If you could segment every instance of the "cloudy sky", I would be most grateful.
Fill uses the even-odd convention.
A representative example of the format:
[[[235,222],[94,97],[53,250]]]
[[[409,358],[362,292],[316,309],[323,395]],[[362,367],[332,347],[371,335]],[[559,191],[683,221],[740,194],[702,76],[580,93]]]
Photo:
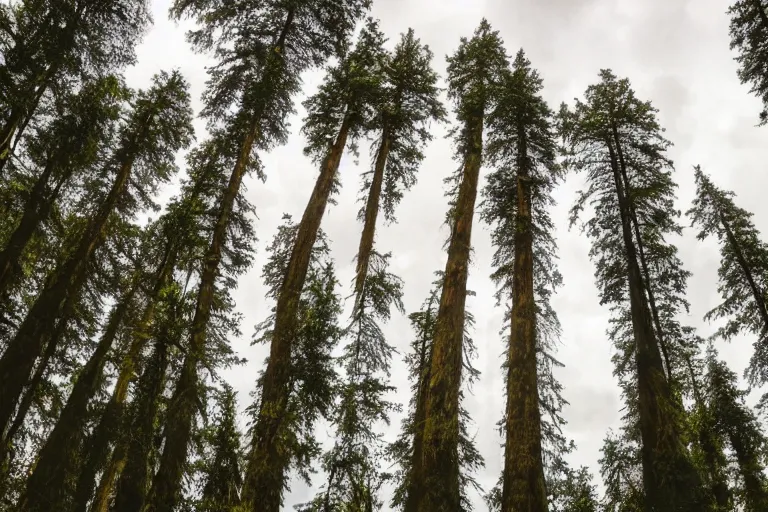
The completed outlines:
[[[470,36],[483,16],[500,32],[511,55],[522,46],[544,80],[544,96],[553,108],[581,96],[601,68],[612,68],[617,75],[629,77],[639,97],[653,101],[668,137],[675,145],[669,156],[677,163],[678,209],[686,211],[694,194],[692,165],[701,164],[718,185],[736,191],[740,205],[754,213],[757,226],[768,233],[768,206],[761,202],[767,182],[764,166],[768,158],[768,131],[755,127],[759,104],[737,80],[736,65],[729,50],[727,1],[713,0],[374,0],[373,13],[390,39],[389,47],[411,26],[435,54],[435,68],[444,75],[445,56],[454,52],[461,36]],[[554,212],[564,285],[553,302],[564,328],[559,357],[567,366],[556,373],[565,386],[567,435],[579,445],[570,462],[591,467],[596,474],[601,441],[609,428],[618,426],[621,405],[610,359],[613,350],[605,337],[608,309],[600,307],[593,279],[593,268],[588,258],[589,242],[578,230],[568,231],[567,212],[584,177],[571,175],[555,194],[559,204]],[[244,314],[243,337],[232,342],[249,363],[226,374],[240,394],[241,408],[247,404],[266,353],[264,347],[250,347],[253,326],[265,317],[270,307],[259,277],[269,243],[284,212],[300,217],[318,172],[302,152],[304,142],[298,131],[304,113],[299,107],[288,144],[263,157],[268,177],[266,183],[246,181],[249,199],[257,206],[258,219],[254,219],[260,239],[256,262],[235,293],[239,310]],[[406,311],[416,311],[428,293],[434,271],[445,267],[442,243],[448,233],[442,225],[446,208],[442,179],[456,168],[445,126],[433,126],[435,139],[428,147],[417,185],[407,194],[397,211],[399,223],[378,230],[377,250],[393,252],[392,271],[404,279]],[[479,224],[474,233],[475,258],[470,271],[469,288],[478,293],[467,302],[477,321],[474,336],[480,353],[475,365],[483,373],[466,405],[476,421],[477,444],[487,463],[479,482],[488,490],[498,478],[502,454],[494,425],[503,411],[503,382],[499,364],[504,342],[498,333],[502,319],[502,308],[495,307],[491,280],[489,228]],[[208,58],[192,53],[183,36],[192,25],[167,21],[170,0],[153,0],[155,25],[140,47],[138,64],[128,72],[130,85],[142,88],[156,71],[178,67],[190,81],[198,112]],[[342,193],[322,224],[330,237],[341,283],[350,288],[354,258],[361,226],[355,221],[360,174],[370,166],[364,153],[357,165],[349,154],[341,163]],[[718,253],[714,242],[699,243],[690,229],[679,242],[683,262],[694,275],[688,288],[692,311],[685,321],[707,336],[717,327],[702,322],[702,315],[717,303],[716,276]],[[741,339],[721,348],[721,354],[740,375],[750,357],[751,340]],[[397,314],[385,329],[391,343],[405,351],[412,334],[406,317]],[[394,365],[393,377],[401,403],[408,400],[404,368],[399,356]],[[297,482],[286,500],[286,509],[311,497],[314,491]],[[305,93],[312,93],[323,76],[318,70],[305,76]],[[198,138],[204,137],[203,122],[197,122]],[[392,436],[401,418],[394,418]]]

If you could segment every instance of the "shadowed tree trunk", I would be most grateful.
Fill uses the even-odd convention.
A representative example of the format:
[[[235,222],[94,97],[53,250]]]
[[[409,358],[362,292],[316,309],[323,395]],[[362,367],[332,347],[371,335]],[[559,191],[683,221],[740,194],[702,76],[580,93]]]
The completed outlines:
[[[506,435],[502,492],[502,512],[547,512],[547,495],[543,469],[537,367],[536,306],[534,292],[533,231],[531,207],[529,160],[527,153],[525,128],[521,126],[518,130],[517,167],[517,222],[514,249],[513,301],[511,312],[511,337],[507,355],[507,401],[505,419]]]
[[[243,493],[244,508],[249,511],[278,512],[281,505],[287,461],[281,450],[279,438],[289,395],[289,383],[291,368],[291,352],[300,296],[303,289],[310,262],[311,255],[331,192],[350,128],[351,117],[346,114],[333,145],[324,160],[314,188],[299,225],[295,243],[278,297],[275,312],[275,321],[267,367],[264,375],[258,419],[255,426],[251,451],[249,455]]]
[[[452,232],[449,245],[444,281],[436,323],[432,352],[430,375],[427,392],[424,428],[424,446],[422,457],[414,460],[414,475],[417,481],[435,491],[428,493],[422,492],[418,510],[460,510],[460,494],[458,445],[459,437],[459,399],[462,369],[466,290],[471,249],[471,235],[482,154],[483,138],[483,110],[469,113],[465,128],[468,134],[468,145],[462,171],[462,179],[452,219]]]
[[[111,349],[128,312],[134,296],[139,286],[138,274],[121,300],[113,310],[96,349],[80,374],[54,428],[40,452],[34,469],[28,480],[25,494],[17,508],[19,512],[56,510],[65,508],[65,478],[71,474],[76,464],[74,449],[79,445],[78,438],[83,435],[83,427],[87,418],[88,403],[98,389],[107,355]]]
[[[374,168],[374,172],[370,187],[364,215],[364,225],[358,250],[355,283],[356,307],[360,308],[363,297],[363,289],[369,266],[374,240],[385,169],[391,144],[389,130],[385,127],[382,132],[381,141]]]
[[[728,433],[728,438],[735,453],[740,475],[742,476],[744,483],[744,500],[747,507],[744,509],[749,512],[757,512],[765,510],[768,505],[768,490],[765,485],[764,469],[761,464],[755,462],[753,454],[757,451],[752,447],[747,446],[750,442],[748,438],[740,433],[732,431]]]

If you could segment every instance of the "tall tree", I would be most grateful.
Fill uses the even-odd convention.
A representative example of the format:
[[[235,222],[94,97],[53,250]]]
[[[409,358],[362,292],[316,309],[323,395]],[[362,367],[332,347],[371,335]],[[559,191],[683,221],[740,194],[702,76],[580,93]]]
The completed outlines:
[[[400,510],[415,511],[415,503],[412,497],[416,495],[412,490],[418,486],[413,470],[414,454],[423,448],[423,425],[426,408],[426,390],[429,382],[434,335],[441,291],[444,281],[443,272],[436,272],[438,277],[420,311],[408,315],[416,335],[411,343],[410,352],[404,357],[408,367],[412,393],[408,412],[403,420],[400,434],[394,443],[388,447],[388,455],[399,468],[393,476],[396,483],[392,506]],[[459,442],[460,490],[461,510],[468,511],[473,509],[470,491],[481,491],[473,474],[485,464],[475,446],[473,437],[469,433],[471,418],[465,408],[460,403],[459,430]],[[472,366],[471,362],[475,352],[475,348],[469,332],[474,323],[473,315],[467,310],[464,329],[463,362],[465,368],[464,381],[465,388],[461,391],[460,402],[467,387],[473,383],[479,374]]]
[[[26,0],[11,7],[4,7],[1,27],[6,43],[0,68],[0,175],[13,154],[13,150],[38,109],[46,93],[52,90],[57,93],[87,78],[114,72],[135,61],[135,47],[151,20],[146,0],[56,0],[50,1]]]
[[[483,155],[483,131],[486,114],[493,104],[493,93],[508,65],[507,58],[498,32],[494,32],[487,21],[483,20],[471,39],[462,38],[459,48],[448,60],[448,95],[456,104],[455,110],[460,125],[453,130],[456,144],[456,155],[462,165],[452,178],[454,183],[448,220],[451,230],[444,282],[436,324],[429,383],[426,395],[426,408],[423,429],[423,450],[415,451],[413,466],[415,486],[410,490],[417,510],[459,510],[461,498],[459,461],[460,415],[459,400],[461,385],[464,331],[466,287],[471,249],[471,235],[480,169]]]
[[[750,92],[759,97],[763,104],[763,108],[759,115],[761,126],[768,122],[768,43],[768,7],[763,0],[737,0],[729,7],[728,12],[731,18],[730,25],[731,49],[738,52],[736,59],[739,64],[738,76],[743,84],[749,84],[751,88]]]
[[[542,433],[537,352],[543,350],[541,343],[546,337],[548,324],[557,321],[549,304],[549,297],[560,278],[554,263],[556,247],[552,236],[553,226],[546,208],[552,203],[551,192],[560,176],[560,169],[556,163],[557,146],[551,120],[554,115],[540,95],[543,83],[521,49],[514,60],[512,70],[505,79],[495,107],[488,117],[489,134],[487,146],[488,159],[497,167],[489,176],[485,195],[483,217],[494,226],[492,240],[496,248],[493,262],[497,269],[492,278],[500,285],[499,297],[510,304],[507,311],[510,331],[505,365],[507,372],[507,403],[504,416],[505,450],[502,480],[501,511],[523,510],[547,512],[547,494],[542,453]]]
[[[696,166],[695,173],[697,192],[692,207],[687,213],[699,231],[697,238],[703,240],[713,235],[717,237],[720,247],[721,262],[718,271],[719,289],[723,302],[706,314],[705,319],[727,318],[727,323],[717,331],[717,335],[727,340],[746,332],[756,335],[755,350],[747,373],[753,385],[760,385],[768,381],[768,245],[761,240],[761,236],[751,218],[752,214],[737,206],[734,201],[734,193],[720,189]]]
[[[284,278],[276,299],[275,323],[270,342],[270,354],[264,376],[261,381],[259,413],[255,423],[244,483],[244,500],[247,507],[255,507],[258,494],[259,510],[277,511],[281,504],[288,462],[287,453],[275,440],[282,437],[284,412],[290,398],[290,362],[292,340],[299,321],[298,312],[299,301],[311,261],[311,255],[327,205],[338,184],[337,171],[348,140],[353,143],[366,132],[376,104],[381,94],[382,70],[386,57],[383,49],[384,37],[379,30],[377,22],[369,19],[360,34],[354,49],[341,57],[340,62],[329,69],[326,80],[317,93],[304,102],[308,112],[303,131],[309,140],[304,152],[320,164],[320,172],[301,220]]]
[[[619,434],[610,433],[605,439],[601,450],[602,456],[599,461],[605,489],[602,503],[603,509],[607,512],[643,512],[648,509],[644,506],[645,498],[640,449],[625,430]]]
[[[213,0],[176,0],[170,10],[174,17],[190,16],[197,19],[201,27],[187,36],[198,51],[213,52],[220,63],[211,69],[203,114],[209,119],[216,141],[213,145],[219,165],[231,168],[229,180],[219,197],[219,207],[208,249],[201,265],[198,298],[187,348],[187,355],[171,401],[170,417],[175,418],[168,426],[161,462],[149,504],[150,511],[171,510],[177,501],[196,407],[195,392],[198,381],[198,367],[205,349],[209,321],[214,301],[214,290],[231,223],[232,211],[239,197],[243,178],[248,171],[260,167],[253,157],[256,150],[265,150],[284,141],[287,136],[286,116],[293,111],[292,96],[300,89],[300,73],[321,63],[344,45],[355,24],[369,4],[369,0],[345,0],[340,2],[325,0],[287,4],[274,0],[256,4],[245,0],[225,5]]]
[[[108,221],[117,209],[122,216],[132,216],[144,197],[151,197],[159,183],[168,180],[176,168],[173,160],[177,150],[189,144],[192,134],[190,102],[186,83],[178,72],[156,74],[151,88],[136,95],[134,107],[119,134],[119,144],[104,170],[104,175],[109,177],[105,190],[99,190],[97,208],[89,216],[86,225],[38,296],[0,360],[0,431],[5,429],[35,362],[48,340],[50,332],[68,295],[80,293],[76,285],[81,276],[87,275],[89,264],[96,249],[106,237]]]
[[[718,359],[716,351],[710,347],[706,356],[707,372],[707,392],[710,408],[716,424],[716,432],[725,437],[734,453],[742,485],[737,494],[737,500],[745,512],[756,512],[768,508],[768,479],[765,474],[767,456],[768,440],[762,431],[759,421],[743,400],[746,393],[738,389],[736,374],[730,370],[724,362]]]
[[[586,102],[577,101],[572,111],[563,105],[560,115],[561,130],[566,146],[566,164],[574,169],[587,171],[588,188],[581,193],[573,212],[575,218],[589,201],[594,208],[594,216],[586,222],[587,234],[595,241],[590,255],[597,261],[596,275],[604,303],[610,304],[616,312],[614,332],[631,330],[634,346],[636,395],[643,467],[643,486],[647,508],[659,511],[700,510],[702,497],[700,481],[682,441],[681,405],[673,394],[660,349],[660,330],[650,307],[647,291],[651,289],[651,278],[642,262],[642,253],[668,233],[676,229],[671,163],[663,153],[671,144],[662,136],[652,104],[637,99],[627,79],[618,79],[609,69],[600,72],[601,82],[586,89]]]

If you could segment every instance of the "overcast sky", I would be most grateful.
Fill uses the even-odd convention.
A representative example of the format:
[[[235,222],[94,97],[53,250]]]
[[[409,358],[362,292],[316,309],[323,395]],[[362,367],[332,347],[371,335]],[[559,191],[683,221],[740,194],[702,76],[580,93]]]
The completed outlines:
[[[503,37],[510,55],[522,47],[544,79],[544,97],[552,108],[581,96],[601,68],[612,68],[617,75],[630,78],[639,98],[652,100],[674,146],[669,154],[677,166],[675,178],[679,186],[677,209],[687,210],[694,192],[692,165],[700,164],[719,186],[736,191],[739,205],[755,213],[756,225],[768,233],[768,207],[765,203],[765,163],[768,159],[768,131],[755,127],[760,104],[736,78],[736,65],[729,50],[727,1],[713,0],[374,0],[372,15],[380,20],[391,49],[401,33],[412,27],[435,54],[435,68],[444,76],[445,56],[453,53],[463,35],[469,37],[484,16]],[[619,426],[621,404],[610,360],[613,350],[606,337],[608,309],[600,306],[588,257],[589,241],[576,229],[568,231],[567,213],[584,178],[576,174],[555,192],[559,205],[553,212],[560,251],[560,267],[565,283],[553,303],[562,323],[563,337],[558,357],[568,366],[556,372],[565,388],[567,433],[579,446],[571,461],[574,465],[589,465],[597,476],[599,449],[607,430]],[[292,135],[286,145],[263,157],[267,183],[246,180],[247,195],[257,208],[256,230],[260,240],[255,264],[234,293],[239,310],[245,315],[242,338],[233,340],[234,348],[250,362],[226,374],[239,393],[241,409],[247,405],[266,354],[265,348],[249,346],[255,324],[265,318],[270,308],[260,278],[267,247],[285,211],[300,218],[317,174],[316,166],[302,155],[304,140],[298,132],[304,112],[300,109],[291,122]],[[456,168],[445,126],[433,126],[435,139],[428,147],[417,185],[407,194],[397,210],[399,223],[378,229],[377,250],[394,253],[390,270],[404,279],[406,311],[416,311],[428,293],[434,271],[445,267],[442,244],[448,232],[442,225],[446,209],[442,179]],[[504,340],[498,335],[504,309],[495,306],[491,274],[489,230],[476,219],[477,228],[473,231],[475,254],[468,286],[478,294],[467,302],[476,319],[474,338],[480,352],[475,366],[483,373],[466,404],[476,423],[477,443],[487,465],[478,480],[488,491],[499,477],[502,453],[495,425],[503,412],[503,380],[500,365]],[[177,24],[166,19],[170,0],[153,0],[155,24],[138,51],[139,63],[127,73],[130,85],[144,88],[153,72],[178,66],[191,84],[198,112],[208,58],[192,53],[183,36],[190,23]],[[357,164],[346,154],[340,169],[343,190],[322,224],[329,235],[345,297],[351,290],[353,260],[362,226],[356,221],[360,173],[370,168],[366,150]],[[701,321],[703,314],[718,303],[716,283],[719,256],[714,242],[699,243],[690,228],[679,242],[682,259],[693,275],[688,288],[692,312],[683,322],[699,327],[701,336],[709,336],[717,327]],[[727,346],[718,343],[722,355],[740,376],[751,354],[751,339],[738,339]],[[385,330],[390,343],[405,351],[412,336],[407,317],[396,314]],[[397,399],[407,404],[408,387],[401,358],[396,357],[392,383],[400,388]],[[311,497],[316,491],[296,482],[286,500],[286,510]],[[319,70],[305,76],[305,93],[313,93],[323,75]],[[394,437],[401,418],[395,417],[389,435]],[[203,122],[197,121],[198,138],[204,138]]]

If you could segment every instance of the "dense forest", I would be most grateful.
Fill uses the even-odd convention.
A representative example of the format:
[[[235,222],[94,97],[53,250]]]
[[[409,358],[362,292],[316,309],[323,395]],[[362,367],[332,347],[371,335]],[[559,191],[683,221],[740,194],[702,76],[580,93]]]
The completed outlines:
[[[694,162],[674,162],[662,112],[623,74],[608,68],[591,70],[592,81],[575,99],[554,105],[546,100],[547,82],[526,50],[512,47],[489,15],[456,42],[444,60],[412,29],[386,34],[367,0],[173,0],[164,16],[187,27],[187,45],[209,65],[199,98],[183,69],[161,69],[136,88],[126,78],[139,61],[137,51],[154,23],[150,0],[12,0],[0,8],[0,512],[279,512],[295,488],[306,489],[305,498],[289,507],[301,512],[447,511],[554,512],[766,512],[768,502],[768,238],[738,196],[717,181],[718,174]],[[558,250],[556,207],[564,181],[576,179],[582,188],[567,198],[570,226],[588,245],[597,303],[608,319],[608,330],[589,334],[611,359],[620,426],[591,433],[602,440],[597,466],[574,464],[577,447],[567,428],[568,388],[561,382],[562,368],[585,363],[557,355],[570,340],[557,300],[571,256]],[[759,101],[749,128],[763,135],[768,119],[768,1],[739,0],[724,9],[738,81]],[[416,233],[421,223],[398,212],[423,175],[439,127],[451,143],[451,167],[444,170],[443,226]],[[300,206],[275,226],[265,225],[247,187],[268,189],[275,174],[298,161],[273,158],[296,136],[302,140],[307,195],[291,195]],[[398,274],[398,247],[380,233],[398,221],[413,238],[441,236],[442,259],[417,262],[432,287],[424,297],[405,297],[410,283]],[[677,243],[685,230],[694,234],[702,248],[716,248],[717,274],[707,286],[719,299],[703,319],[691,315],[693,266]],[[471,274],[490,276],[502,331],[492,339],[478,339]],[[473,402],[489,403],[478,386],[485,364],[494,365],[503,402],[493,414],[496,430],[476,421]],[[351,196],[341,191],[357,186],[356,216],[344,222],[345,242],[336,246],[327,225],[330,209]],[[489,235],[493,253],[479,265],[473,244],[482,229]],[[726,350],[750,354],[743,377],[726,362]],[[493,441],[500,470],[488,476],[486,440]],[[681,211],[678,188],[686,179],[694,195]],[[253,328],[243,311],[266,311]],[[340,259],[353,261],[351,279],[342,276]],[[400,318],[410,329],[390,328]]]

